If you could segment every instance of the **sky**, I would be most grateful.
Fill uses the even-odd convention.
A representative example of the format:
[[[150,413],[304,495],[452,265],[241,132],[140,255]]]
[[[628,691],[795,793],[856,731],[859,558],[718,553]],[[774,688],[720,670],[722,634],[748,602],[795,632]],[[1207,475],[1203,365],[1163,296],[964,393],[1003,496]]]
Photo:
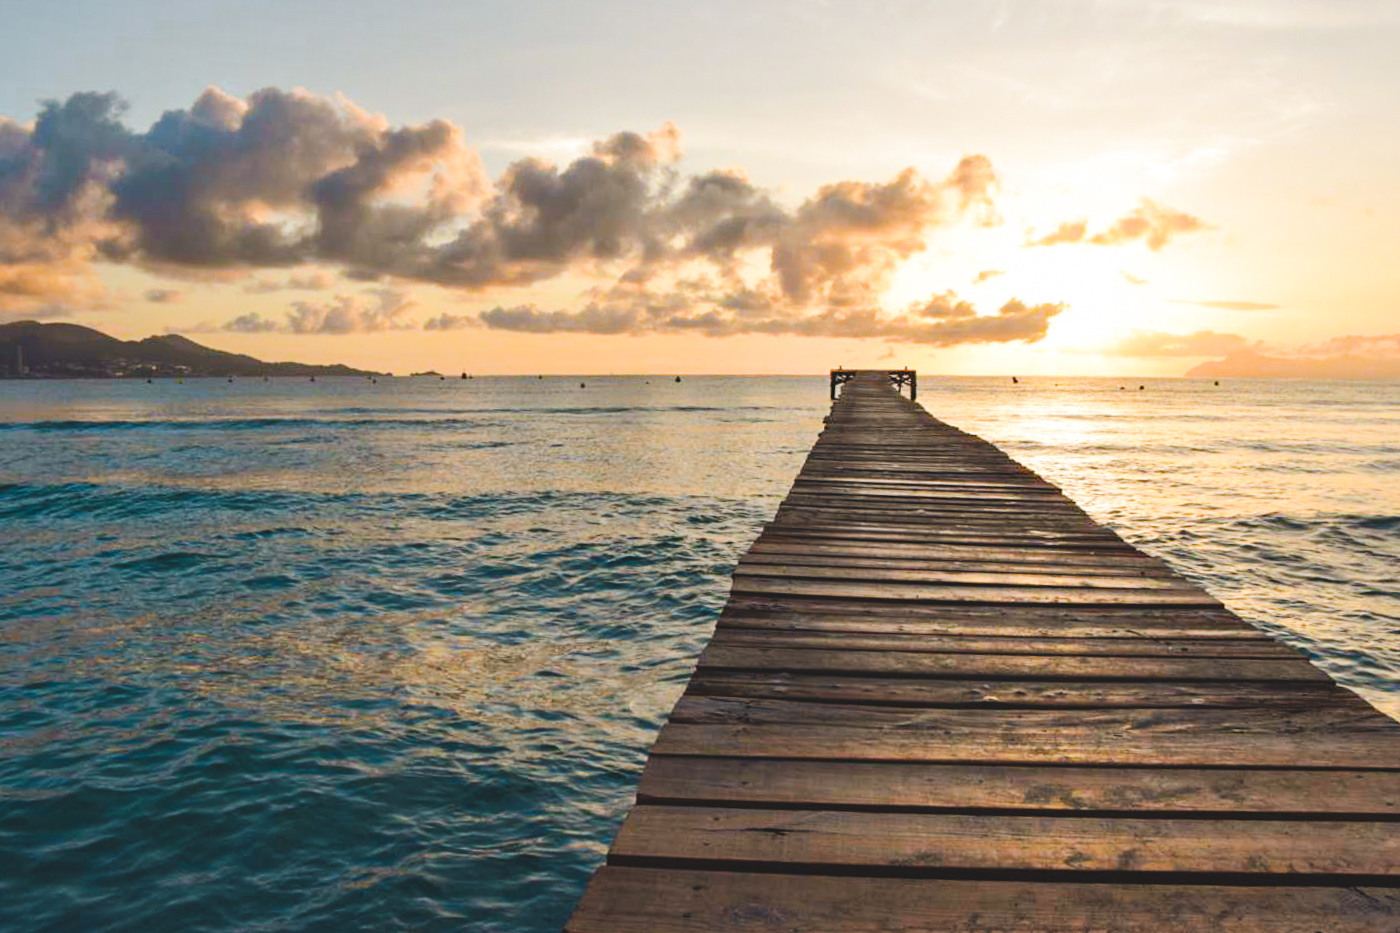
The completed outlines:
[[[1400,4],[1346,0],[1173,0],[629,2],[203,2],[7,2],[0,72],[0,319],[81,323],[127,339],[168,332],[263,359],[338,362],[379,370],[491,373],[809,373],[833,368],[910,366],[931,374],[1178,375],[1205,363],[1211,373],[1400,377],[1400,55]]]

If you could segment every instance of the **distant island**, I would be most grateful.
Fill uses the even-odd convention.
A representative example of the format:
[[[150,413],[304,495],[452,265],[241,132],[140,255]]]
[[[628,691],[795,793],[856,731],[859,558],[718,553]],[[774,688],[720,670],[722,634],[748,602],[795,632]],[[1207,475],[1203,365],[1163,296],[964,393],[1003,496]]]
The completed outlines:
[[[211,349],[179,335],[151,336],[141,340],[124,341],[80,325],[23,321],[0,325],[0,378],[143,378],[166,377],[375,376],[383,374],[357,369],[340,364],[322,365],[288,362],[264,362],[250,356]]]
[[[1242,350],[1229,354],[1223,359],[1201,363],[1184,373],[1187,378],[1212,378],[1231,377],[1326,379],[1380,381],[1400,379],[1400,359],[1342,355],[1319,357],[1278,357],[1265,355],[1251,350]]]

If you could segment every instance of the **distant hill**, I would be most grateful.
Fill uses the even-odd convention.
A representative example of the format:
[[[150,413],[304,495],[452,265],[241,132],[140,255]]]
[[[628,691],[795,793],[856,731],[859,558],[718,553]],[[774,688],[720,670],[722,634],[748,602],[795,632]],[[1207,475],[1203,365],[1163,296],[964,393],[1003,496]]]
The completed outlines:
[[[88,327],[72,324],[23,321],[0,325],[0,376],[74,377],[105,378],[166,376],[223,377],[342,375],[380,375],[339,364],[321,365],[287,362],[263,362],[251,356],[211,349],[179,335],[152,336],[141,340],[122,341]]]
[[[1342,355],[1325,357],[1272,357],[1248,350],[1228,354],[1224,359],[1202,363],[1189,370],[1184,376],[1201,378],[1238,377],[1335,379],[1352,380],[1400,380],[1400,360]]]

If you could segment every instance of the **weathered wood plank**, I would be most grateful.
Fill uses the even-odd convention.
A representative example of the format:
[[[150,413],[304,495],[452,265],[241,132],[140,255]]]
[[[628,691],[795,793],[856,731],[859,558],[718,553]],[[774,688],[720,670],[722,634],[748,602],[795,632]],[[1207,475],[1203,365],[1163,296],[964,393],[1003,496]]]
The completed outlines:
[[[729,805],[839,809],[860,808],[946,810],[1057,811],[1079,813],[1331,815],[1335,817],[1400,819],[1400,771],[1297,771],[966,765],[676,757],[654,756],[647,762],[637,796],[642,803]]]
[[[1393,877],[1400,883],[1400,823],[1278,820],[1154,819],[855,812],[643,805],[633,809],[618,835],[610,860],[633,862],[671,860],[726,863],[738,869],[788,863],[816,869],[925,870],[932,874],[949,870],[1225,874],[1233,876],[1298,875]]]
[[[1297,653],[1287,646],[1265,639],[1227,639],[1133,638],[1065,638],[925,635],[921,634],[865,634],[850,632],[766,631],[720,625],[710,642],[711,646],[741,647],[808,648],[839,650],[909,651],[940,654],[997,654],[1048,655],[1195,657],[1279,659],[1297,659]]]
[[[929,583],[948,583],[963,586],[985,585],[989,586],[1040,587],[1170,591],[1186,590],[1198,595],[1203,593],[1196,585],[1178,577],[1121,576],[1063,573],[1027,570],[1010,572],[1002,571],[910,569],[890,567],[847,567],[746,561],[739,564],[732,574],[736,577],[755,577],[833,580],[868,582]]]
[[[958,584],[936,584],[851,580],[831,580],[735,574],[732,585],[733,592],[826,596],[845,599],[861,599],[945,602],[1050,604],[1091,604],[1219,606],[1219,601],[1198,589],[1118,589],[1085,586],[1073,587]]]
[[[822,598],[740,596],[732,596],[722,615],[726,617],[738,614],[753,616],[818,618],[839,618],[940,623],[965,622],[971,624],[997,622],[1018,626],[1096,625],[1101,627],[1120,626],[1132,629],[1160,627],[1232,627],[1247,631],[1258,631],[1221,606],[1205,607],[1153,607],[1149,606],[1061,605],[982,606],[961,604],[898,603]]]
[[[864,551],[840,548],[815,548],[799,546],[754,545],[739,561],[739,566],[777,563],[795,565],[860,568],[953,571],[1056,573],[1154,577],[1166,579],[1183,579],[1163,563],[1143,559],[1087,556],[1079,560],[1072,556],[1038,555],[1029,558],[1019,554],[995,554],[965,550],[955,556],[925,552]]]
[[[850,673],[953,678],[1103,680],[1329,682],[1325,674],[1301,658],[1284,660],[1144,658],[1068,656],[978,655],[965,654],[927,655],[918,653],[734,647],[707,646],[697,663],[700,668],[714,668],[826,673]]]
[[[818,703],[784,700],[721,697],[686,694],[676,703],[669,720],[674,723],[745,724],[788,724],[933,733],[946,736],[964,732],[972,742],[985,735],[1032,735],[1044,733],[1119,736],[1132,736],[1220,733],[1233,735],[1330,733],[1377,731],[1400,738],[1393,721],[1366,705],[1307,708],[1207,708],[1086,710],[1082,709],[950,709],[904,708],[881,705]]]
[[[981,680],[946,680],[915,678],[798,674],[777,671],[730,671],[697,669],[687,690],[692,694],[831,702],[941,707],[1076,708],[1184,708],[1217,707],[1319,708],[1323,706],[1369,706],[1361,698],[1329,683],[1205,682],[1085,682]]]
[[[1337,734],[1280,734],[1176,733],[1167,735],[1047,733],[978,733],[974,741],[970,733],[935,734],[894,730],[783,724],[744,725],[669,723],[661,731],[651,753],[668,755],[962,763],[1053,764],[1302,769],[1390,770],[1400,762],[1400,733],[1352,732]]]
[[[911,879],[654,869],[607,866],[600,871],[566,929],[570,933],[937,933],[1184,933],[1391,933],[1400,928],[1400,890],[1374,887],[1336,887],[1054,883]]]
[[[1238,620],[1226,619],[1220,621],[1152,618],[1122,619],[1031,617],[1013,614],[1006,618],[951,613],[945,618],[912,618],[896,613],[879,614],[850,612],[770,611],[731,609],[722,613],[716,629],[735,629],[802,632],[846,632],[856,634],[898,634],[941,636],[1039,638],[1056,639],[1128,639],[1132,640],[1197,639],[1247,640],[1275,643],[1266,634]]]

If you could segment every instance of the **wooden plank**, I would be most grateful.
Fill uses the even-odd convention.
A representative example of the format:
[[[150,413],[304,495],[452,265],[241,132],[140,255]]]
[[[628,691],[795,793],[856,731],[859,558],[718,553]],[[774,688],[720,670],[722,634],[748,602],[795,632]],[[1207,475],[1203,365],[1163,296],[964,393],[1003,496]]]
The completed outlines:
[[[1330,734],[1250,734],[1247,738],[1226,733],[1173,733],[1168,735],[1047,733],[978,734],[972,742],[969,733],[937,734],[886,729],[839,728],[788,724],[693,724],[672,722],[663,727],[652,750],[653,755],[966,763],[1040,764],[1358,770],[1391,770],[1400,760],[1400,731]]]
[[[947,680],[807,674],[765,671],[697,670],[688,687],[690,694],[905,706],[1041,708],[1180,708],[1221,707],[1317,708],[1328,705],[1370,707],[1359,697],[1330,683],[1164,682],[1085,682],[981,680]]]
[[[851,580],[828,580],[735,574],[732,584],[733,592],[827,596],[846,599],[901,600],[905,601],[1048,604],[1090,604],[1218,606],[1220,602],[1198,589],[1116,589],[1083,586],[1074,587],[931,584]]]
[[[657,756],[648,760],[638,791],[639,803],[848,809],[1058,811],[1078,813],[1327,815],[1347,819],[1400,818],[1400,771],[1296,771],[965,765],[675,757]]]
[[[1000,622],[1017,626],[1054,626],[1064,624],[1122,626],[1134,629],[1145,627],[1191,627],[1230,626],[1249,631],[1258,631],[1222,606],[1200,607],[1170,607],[1091,605],[1041,605],[995,606],[893,603],[858,600],[812,599],[797,597],[771,598],[739,595],[732,597],[721,615],[765,615],[774,617],[831,618],[934,622],[965,621],[971,623]]]
[[[1038,554],[1027,557],[1016,553],[996,554],[965,549],[955,555],[915,551],[894,552],[881,549],[813,548],[809,546],[755,545],[739,561],[739,566],[772,563],[815,566],[910,569],[1069,573],[1156,577],[1170,579],[1183,579],[1164,564],[1147,559],[1087,556],[1077,559],[1072,555]]]
[[[567,933],[934,933],[1216,933],[1389,933],[1400,928],[1400,890],[1375,887],[1267,886],[1054,883],[887,878],[657,869],[607,866],[601,870],[566,928]]]
[[[1117,576],[1045,572],[1041,571],[993,572],[969,570],[937,570],[919,569],[824,566],[759,562],[741,562],[734,571],[734,576],[855,581],[861,582],[948,583],[966,586],[978,585],[1016,587],[1040,587],[1172,591],[1183,590],[1203,595],[1199,587],[1179,577]]]
[[[782,525],[769,524],[761,540],[782,540],[818,543],[859,542],[909,544],[951,544],[1009,548],[1053,548],[1057,550],[1075,549],[1103,553],[1135,554],[1139,552],[1107,530],[1064,532],[1018,526],[994,529],[967,529],[905,526],[856,522],[834,525],[828,522],[799,518]]]
[[[634,808],[619,833],[609,861],[638,863],[665,860],[726,864],[736,869],[789,864],[820,870],[900,870],[912,872],[987,871],[1179,873],[1242,876],[1313,874],[1336,878],[1385,876],[1400,883],[1400,822],[1104,818],[863,812],[642,805]]]
[[[795,648],[838,650],[910,651],[941,654],[983,654],[1066,655],[1131,657],[1135,656],[1297,659],[1297,652],[1287,646],[1265,639],[1069,638],[970,636],[949,636],[914,634],[864,634],[848,632],[774,631],[746,629],[721,625],[710,642],[712,646]]]
[[[1236,619],[1206,620],[1155,617],[1125,618],[1064,617],[1011,615],[1007,618],[950,612],[945,618],[908,617],[898,613],[825,612],[730,609],[721,614],[717,629],[734,629],[801,632],[843,632],[868,634],[901,633],[909,635],[1070,639],[1207,639],[1248,640],[1275,643],[1268,635]]]
[[[1393,721],[1366,705],[1307,708],[1219,708],[1137,709],[937,709],[686,695],[676,703],[669,720],[674,723],[743,724],[788,724],[898,731],[909,733],[965,734],[972,743],[987,735],[1032,735],[1160,736],[1217,733],[1239,736],[1280,733],[1295,736],[1311,733],[1376,732],[1400,738]]]
[[[1301,658],[1284,660],[1143,658],[1062,656],[982,655],[930,655],[902,652],[840,651],[712,646],[701,652],[698,667],[824,673],[850,673],[951,678],[1169,681],[1282,682],[1331,682],[1325,674]]]

